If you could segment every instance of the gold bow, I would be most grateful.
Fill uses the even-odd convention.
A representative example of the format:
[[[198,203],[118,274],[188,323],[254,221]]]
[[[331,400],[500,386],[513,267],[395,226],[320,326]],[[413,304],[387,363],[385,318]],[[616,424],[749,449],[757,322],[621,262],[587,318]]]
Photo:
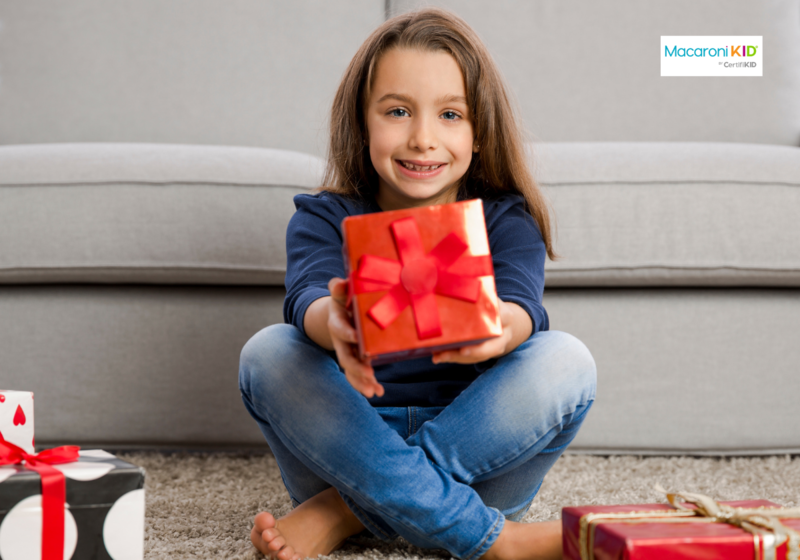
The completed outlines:
[[[754,539],[754,559],[759,560],[776,560],[776,549],[788,540],[786,560],[800,560],[800,533],[782,524],[780,518],[800,518],[800,508],[765,507],[753,508],[742,508],[721,504],[706,495],[685,492],[669,493],[657,485],[656,490],[666,495],[669,502],[675,509],[671,510],[613,513],[592,513],[581,516],[579,542],[582,560],[594,560],[594,532],[597,524],[613,522],[636,523],[658,522],[697,523],[713,523],[720,522],[734,525],[752,534]],[[685,507],[684,503],[694,504],[696,508]],[[761,551],[763,544],[763,557]]]

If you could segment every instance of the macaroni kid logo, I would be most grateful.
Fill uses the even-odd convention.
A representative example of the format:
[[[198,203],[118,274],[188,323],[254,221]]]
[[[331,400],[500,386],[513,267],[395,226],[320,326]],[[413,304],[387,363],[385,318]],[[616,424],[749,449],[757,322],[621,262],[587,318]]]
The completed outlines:
[[[661,36],[661,76],[762,76],[762,53],[763,43],[762,36]]]

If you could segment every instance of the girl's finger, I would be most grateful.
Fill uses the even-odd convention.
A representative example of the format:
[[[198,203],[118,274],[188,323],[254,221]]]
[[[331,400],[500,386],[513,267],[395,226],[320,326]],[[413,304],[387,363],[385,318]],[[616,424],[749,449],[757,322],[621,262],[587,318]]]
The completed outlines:
[[[374,396],[382,397],[384,393],[384,389],[374,378],[362,377],[351,371],[346,371],[346,377],[351,384],[356,390],[367,398],[371,398]]]
[[[434,355],[434,363],[452,363],[469,364],[478,363],[500,354],[500,345],[496,342],[496,338],[477,345],[472,345],[463,347],[457,350],[443,352],[439,354]]]
[[[342,369],[346,370],[353,370],[358,367],[358,365],[352,353],[349,343],[337,337],[332,337],[332,341],[337,358]]]
[[[354,372],[363,377],[367,377],[374,378],[374,372],[371,366],[363,362],[353,355],[352,346],[346,342],[340,339],[333,338],[333,344],[340,364],[343,369],[348,372]]]
[[[345,306],[347,299],[347,281],[341,278],[334,277],[329,281],[328,288],[334,301],[340,305]]]
[[[350,343],[358,343],[357,335],[348,318],[345,314],[331,310],[329,318],[328,326],[333,338],[338,338]]]
[[[472,346],[466,346],[456,350],[452,350],[434,354],[433,358],[435,363],[440,363],[453,362],[466,357],[476,356],[480,354],[480,345],[474,345]]]
[[[367,398],[371,398],[374,396],[382,397],[384,394],[384,389],[382,385],[373,377],[371,380],[366,380],[365,385],[367,388],[367,392],[361,391]]]
[[[366,397],[371,398],[375,395],[381,398],[384,394],[384,388],[376,380],[372,366],[368,363],[366,363],[354,355],[353,347],[342,340],[333,339],[334,347],[341,366],[348,380],[355,389]]]
[[[382,397],[384,393],[384,387],[379,383],[377,381],[373,373],[373,375],[361,377],[356,376],[358,384],[361,388],[357,388],[365,397],[370,398],[374,396]]]
[[[355,390],[367,398],[371,398],[374,392],[370,385],[363,383],[358,377],[350,375],[346,375],[348,380]]]

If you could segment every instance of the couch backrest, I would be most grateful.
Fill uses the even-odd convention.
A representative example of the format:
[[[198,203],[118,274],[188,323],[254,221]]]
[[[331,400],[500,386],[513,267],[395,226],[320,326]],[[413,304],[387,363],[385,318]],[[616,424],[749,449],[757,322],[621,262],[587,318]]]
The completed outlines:
[[[424,5],[436,5],[455,11],[476,29],[499,64],[521,106],[523,119],[533,139],[549,142],[572,141],[706,141],[760,143],[800,146],[800,0],[603,0],[419,0],[390,0],[390,13],[399,13]],[[661,35],[763,35],[763,77],[660,77],[660,39]]]
[[[60,3],[35,0],[0,4],[0,144],[72,142],[137,142],[270,147],[322,155],[327,145],[326,121],[333,95],[346,65],[368,34],[385,19],[384,0],[350,0],[341,3],[322,0],[294,0],[290,2],[253,0],[142,0],[110,3],[104,0],[75,0]]]
[[[464,17],[481,34],[504,72],[522,110],[522,116],[533,141],[715,141],[800,145],[800,0],[603,0],[350,0],[346,2],[231,0],[142,0],[119,3],[90,0],[49,3],[34,1],[2,3],[0,14],[0,144],[71,142],[136,142],[251,146],[294,150],[324,156],[330,102],[344,69],[364,38],[390,14],[427,4],[443,5]],[[764,77],[755,78],[660,78],[660,35],[762,35],[764,39]]]

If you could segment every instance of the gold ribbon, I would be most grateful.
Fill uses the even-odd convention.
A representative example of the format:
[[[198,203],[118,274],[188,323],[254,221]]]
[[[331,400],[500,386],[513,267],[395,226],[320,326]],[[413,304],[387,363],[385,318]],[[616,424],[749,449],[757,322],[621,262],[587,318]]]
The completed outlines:
[[[601,523],[726,523],[739,527],[753,535],[755,560],[777,560],[777,547],[788,541],[786,560],[800,560],[800,533],[782,524],[780,518],[800,518],[800,508],[765,507],[753,508],[742,508],[721,504],[706,495],[685,492],[669,493],[657,485],[656,490],[666,495],[668,502],[676,509],[672,510],[608,513],[589,513],[580,518],[579,546],[582,560],[594,560],[594,538],[596,526]],[[684,503],[694,504],[696,508],[685,507]],[[763,557],[761,553],[763,544]]]

